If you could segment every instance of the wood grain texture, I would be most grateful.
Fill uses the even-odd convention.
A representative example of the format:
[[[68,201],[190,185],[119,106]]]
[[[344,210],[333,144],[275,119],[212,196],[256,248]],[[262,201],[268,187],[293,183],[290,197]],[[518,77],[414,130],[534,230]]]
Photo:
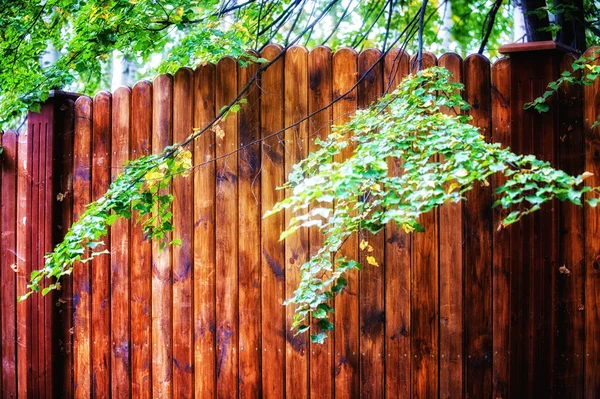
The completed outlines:
[[[412,395],[416,397],[432,397],[438,395],[439,383],[439,374],[438,363],[439,349],[438,345],[439,337],[439,214],[437,210],[421,216],[419,222],[424,228],[426,232],[413,234],[412,241],[411,323],[412,329],[411,337],[412,341]],[[426,68],[437,64],[437,60],[431,53],[424,53],[422,67]],[[414,56],[411,60],[411,70],[415,69],[418,64]]]
[[[31,270],[39,270],[43,264],[43,256],[46,243],[45,237],[47,228],[45,216],[46,204],[45,190],[46,182],[46,158],[47,152],[46,139],[49,131],[53,126],[53,108],[50,104],[41,108],[41,112],[29,119],[32,139],[30,145],[32,172],[31,219],[32,223],[31,236]],[[38,296],[34,296],[32,303],[33,310],[32,315],[32,343],[34,347],[32,351],[32,371],[33,385],[32,394],[36,397],[46,397],[48,388],[52,388],[46,383],[47,372],[51,369],[46,367],[47,344],[46,311],[46,303],[48,299]],[[40,285],[43,290],[47,282],[43,281]]]
[[[482,184],[475,186],[466,196],[467,205],[464,209],[464,233],[465,246],[464,259],[465,315],[467,327],[465,332],[467,357],[466,366],[467,395],[471,397],[487,397],[491,396],[492,374],[492,264],[491,188]],[[469,113],[473,120],[473,125],[479,128],[482,135],[489,140],[491,136],[491,78],[489,61],[483,56],[471,55],[464,60],[465,99],[471,106]]]
[[[519,353],[519,356],[511,356],[510,375],[511,396],[549,396],[554,384],[554,344],[555,338],[554,287],[557,272],[558,204],[552,202],[511,228],[511,259],[512,263],[511,302],[513,322],[511,336],[511,353]],[[511,56],[511,148],[519,153],[535,155],[556,165],[556,111],[552,108],[549,113],[540,114],[531,110],[525,112],[522,106],[543,93],[548,82],[558,76],[556,59],[551,53],[540,53],[533,57],[527,57],[523,54]]]
[[[131,357],[131,397],[146,398],[151,397],[152,393],[151,374],[153,353],[151,356],[152,324],[152,309],[154,295],[152,291],[152,285],[153,269],[151,263],[151,244],[145,239],[139,223],[136,223],[135,214],[131,220],[130,235],[130,289],[131,345],[130,349]],[[130,146],[130,159],[135,159],[150,154],[152,149],[153,117],[153,87],[148,81],[140,81],[132,89],[131,131]]]
[[[386,398],[411,398],[411,342],[410,338],[411,324],[411,236],[394,223],[386,225],[385,264],[386,269],[385,300],[385,343],[386,353],[385,376]],[[409,55],[395,48],[386,55],[383,74],[384,80],[384,89],[391,93],[408,73],[409,69]],[[388,161],[389,174],[398,176],[401,172],[400,161],[397,159]]]
[[[76,398],[89,398],[92,392],[91,379],[91,263],[74,263],[73,273],[74,329],[73,349],[74,359],[74,394]],[[91,162],[92,156],[91,145],[93,114],[93,103],[90,97],[80,97],[75,104],[74,156],[73,207],[73,219],[77,221],[85,210],[86,205],[91,202]]]
[[[365,250],[359,251],[359,259],[362,265],[362,271],[359,275],[360,292],[359,301],[360,351],[359,357],[361,397],[370,398],[379,398],[384,396],[384,365],[385,353],[384,349],[385,303],[384,287],[385,275],[385,230],[374,235],[365,231],[359,232],[359,241],[367,241],[372,248],[372,252]],[[383,61],[380,51],[370,49],[361,52],[358,58],[358,76],[361,81],[357,89],[359,108],[365,108],[377,100],[383,92]],[[379,266],[371,266],[366,259],[368,255],[375,258]]]
[[[211,161],[215,158],[215,133],[209,129],[194,140],[194,159],[197,164],[201,165],[194,170],[194,213],[194,338],[195,342],[194,369],[195,398],[214,397],[216,392],[215,353],[215,237],[215,163]],[[194,83],[194,128],[204,128],[215,118],[215,66],[210,64],[203,64],[196,69]]]
[[[329,48],[322,46],[313,49],[309,54],[308,62],[309,78],[309,113],[313,113],[327,106],[327,108],[313,116],[309,121],[308,146],[309,153],[321,147],[315,144],[315,139],[325,140],[331,132],[332,118],[332,107],[328,105],[332,100],[332,54]],[[334,394],[334,335],[330,334],[324,344],[310,344],[310,382],[310,398],[332,398]],[[316,227],[309,230],[309,246],[310,256],[316,254],[323,244],[324,237]],[[322,204],[318,206],[327,206]]]
[[[238,155],[236,151],[239,147],[238,126],[238,114],[232,114],[218,124],[225,134],[216,140],[216,156],[222,158],[216,160],[216,227],[219,232],[216,238],[216,284],[217,358],[216,369],[218,397],[238,397],[238,334],[239,330],[238,297],[238,220]],[[223,58],[216,66],[216,110],[230,104],[238,93],[237,83],[238,79],[237,62],[231,58]]]
[[[111,390],[111,372],[110,318],[110,257],[107,253],[96,257],[92,262],[91,276],[92,284],[92,303],[91,307],[92,323],[91,335],[92,341],[92,396],[99,398],[106,398],[110,396]],[[92,161],[92,200],[97,200],[107,191],[110,182],[111,148],[111,94],[106,92],[100,92],[94,97],[93,104]],[[110,235],[104,239],[106,243],[106,249],[110,250]]]
[[[129,371],[130,359],[130,295],[129,291],[130,283],[129,269],[130,249],[129,236],[130,220],[119,219],[111,227],[110,245],[111,249],[110,259],[111,303],[111,362],[112,366],[111,381],[112,397],[128,397],[130,393],[130,375]],[[121,87],[114,92],[112,99],[112,109],[116,111],[112,115],[111,144],[112,149],[111,164],[111,174],[112,182],[121,173],[121,168],[129,158],[131,119],[131,88]]]
[[[584,290],[585,284],[585,238],[584,209],[574,204],[565,202],[560,204],[559,227],[558,265],[567,267],[569,274],[559,273],[556,278],[556,291],[557,295],[556,308],[557,330],[555,359],[556,365],[556,397],[567,398],[579,398],[584,396],[584,380],[585,313],[582,307],[585,302]],[[581,86],[567,83],[561,88],[556,106],[558,111],[558,167],[569,174],[578,175],[584,172],[585,160],[581,155],[585,151],[583,132],[583,91]],[[571,71],[575,57],[565,54],[560,61],[560,71]],[[575,72],[576,77],[581,72]]]
[[[260,367],[260,358],[261,350],[260,343],[261,321],[260,302],[261,258],[261,221],[262,217],[260,204],[261,192],[261,158],[260,143],[256,142],[260,135],[259,127],[260,107],[259,99],[261,88],[258,79],[250,85],[245,96],[246,103],[241,106],[238,119],[238,132],[240,149],[238,163],[238,175],[239,205],[238,209],[239,225],[238,235],[239,246],[239,398],[261,398]],[[239,68],[238,87],[241,91],[255,77],[258,67],[257,63]],[[250,308],[254,311],[243,311]]]
[[[286,127],[296,123],[306,116],[308,111],[308,51],[304,48],[295,46],[287,50],[285,58],[284,83],[285,103],[285,110],[284,119]],[[291,328],[295,310],[294,306],[287,306],[286,311],[286,396],[290,397],[305,398],[309,395],[308,385],[309,341],[308,333],[295,335]],[[300,281],[300,268],[308,259],[308,232],[302,229],[285,239],[285,292],[286,298],[291,298]],[[291,171],[294,165],[306,157],[308,148],[308,121],[303,121],[285,131],[285,171],[287,176]],[[285,213],[286,227],[294,215],[287,209]],[[291,194],[291,190],[286,190],[286,196]]]
[[[172,322],[173,297],[172,276],[172,247],[168,246],[161,250],[161,243],[154,239],[151,245],[152,290],[151,307],[152,327],[151,350],[152,372],[152,397],[172,397],[173,341]],[[173,76],[164,74],[157,77],[153,82],[152,111],[152,127],[151,152],[156,154],[161,152],[164,147],[173,143]],[[164,190],[164,194],[171,193],[170,188]],[[170,234],[165,240],[171,240]]]
[[[38,201],[39,191],[37,182],[39,181],[39,131],[41,127],[41,122],[35,118],[30,122],[30,137],[28,161],[31,166],[31,192],[29,210],[29,219],[33,225],[38,223]],[[39,358],[40,352],[44,350],[40,345],[39,333],[40,329],[39,324],[39,318],[44,314],[39,310],[40,298],[33,297],[31,303],[32,308],[31,329],[32,354],[31,361],[32,385],[31,395],[40,395],[39,390]],[[29,230],[29,236],[31,241],[30,254],[30,271],[38,270],[38,249],[39,245],[37,241],[33,239],[33,226]]]
[[[439,208],[440,225],[439,250],[440,263],[439,267],[440,305],[440,329],[439,382],[440,398],[452,398],[462,396],[464,384],[463,376],[464,364],[463,365],[464,355],[463,315],[464,311],[463,296],[463,274],[464,270],[463,257],[463,211],[464,203],[447,202]],[[446,68],[453,74],[452,81],[463,82],[463,66],[461,57],[453,53],[446,53],[439,58],[438,65]],[[444,112],[451,115],[461,111],[444,108]]]
[[[53,249],[53,239],[55,216],[53,211],[55,198],[54,188],[53,159],[55,153],[54,144],[58,126],[52,122],[57,116],[56,109],[48,104],[45,108],[49,108],[48,113],[52,119],[48,119],[47,128],[41,133],[44,144],[39,150],[44,152],[43,161],[44,173],[40,174],[39,188],[40,192],[40,213],[41,219],[37,231],[43,231],[43,236],[37,238],[40,244],[39,261],[40,268],[45,264],[44,256]],[[57,335],[56,312],[55,314],[56,302],[58,297],[57,292],[53,290],[43,298],[44,317],[41,322],[43,326],[43,339],[44,353],[43,360],[40,364],[40,373],[45,382],[42,392],[46,398],[51,398],[55,387],[51,382],[57,374],[54,367],[55,355],[54,346]],[[48,287],[52,282],[47,280],[42,283],[42,287]]]
[[[286,334],[285,319],[285,311],[282,305],[285,293],[285,243],[279,240],[279,233],[285,229],[285,221],[282,212],[263,219],[261,226],[261,305],[262,319],[261,323],[262,353],[261,359],[262,393],[265,398],[282,398],[285,393],[285,338]],[[270,61],[278,59],[261,75],[260,134],[263,139],[261,147],[261,211],[263,215],[285,196],[283,191],[275,188],[283,185],[285,180],[284,159],[284,133],[273,135],[284,127],[284,110],[283,75],[284,61],[281,55],[282,49],[276,45],[267,45],[260,55]]]
[[[502,221],[509,213],[499,207],[492,210],[492,220],[493,238],[493,267],[492,271],[493,289],[493,360],[492,372],[494,397],[508,397],[510,381],[510,358],[511,290],[511,238],[510,229],[499,228]],[[492,64],[492,125],[491,138],[493,142],[499,143],[506,147],[511,144],[510,113],[511,90],[510,79],[510,59],[502,59]],[[492,191],[505,183],[506,179],[503,175],[497,174],[492,177]]]
[[[16,235],[17,255],[17,273],[16,292],[18,298],[28,292],[27,286],[31,270],[30,258],[31,236],[31,214],[30,210],[31,180],[29,156],[29,132],[23,132],[18,137],[18,171],[16,200],[18,204],[17,211],[17,231]],[[31,338],[31,310],[32,312],[31,301],[22,301],[17,304],[16,314],[17,352],[17,371],[18,379],[17,396],[26,398],[30,394],[32,381],[31,370],[32,343]]]
[[[73,224],[73,196],[74,126],[74,103],[80,95],[69,95],[58,96],[58,102],[55,106],[57,131],[54,139],[53,174],[55,176],[53,188],[53,211],[54,215],[53,232],[53,246],[62,241],[67,231],[67,227]],[[55,379],[62,382],[54,386],[52,395],[70,398],[74,396],[73,368],[74,361],[72,349],[73,345],[73,293],[72,276],[64,276],[61,280],[62,289],[58,294],[57,302],[61,305],[55,305],[54,315],[57,331],[53,341],[54,364],[60,364],[56,369]],[[58,195],[62,193],[62,198]]]
[[[190,215],[193,211],[193,178],[182,177],[174,179],[172,185],[174,200],[172,205],[173,219],[173,238],[181,240],[181,245],[173,246],[173,279],[172,283],[173,295],[173,327],[173,397],[191,397],[193,393],[193,331],[192,327],[193,303],[193,220]],[[183,67],[175,73],[174,81],[173,104],[173,141],[180,144],[192,133],[193,121],[193,71]]]
[[[16,199],[17,187],[18,138],[14,131],[6,131],[1,136],[2,153],[1,160],[1,183],[0,196],[1,206],[0,213],[2,238],[0,244],[0,303],[2,324],[0,328],[1,336],[1,353],[2,365],[0,386],[3,397],[14,397],[17,393],[17,373],[16,298],[16,270],[17,264],[16,251],[17,203]]]
[[[531,281],[536,283],[535,304],[532,330],[536,329],[533,342],[534,376],[534,388],[533,395],[538,397],[549,396],[554,392],[556,371],[555,367],[556,337],[556,281],[559,275],[558,252],[559,220],[559,200],[554,200],[544,205],[540,211],[534,214],[535,229],[532,244],[534,248],[534,267]],[[558,142],[557,109],[552,109],[550,112],[538,115],[533,124],[534,131],[533,136],[534,150],[533,154],[549,163],[554,167],[558,166]],[[540,96],[545,92],[547,85],[559,76],[557,55],[552,57],[536,57],[532,66],[532,71],[543,69],[543,73],[534,74],[539,80],[535,84],[534,98]]]
[[[522,390],[528,387],[527,381],[529,380],[527,362],[530,357],[527,352],[527,344],[530,338],[525,334],[526,322],[529,311],[529,302],[528,275],[530,268],[530,250],[527,241],[531,239],[532,232],[531,225],[531,218],[526,218],[519,223],[512,226],[509,230],[511,244],[510,249],[511,268],[510,297],[511,314],[510,339],[510,353],[519,353],[519,356],[511,356],[509,368],[510,372],[509,396],[528,396],[527,392]],[[523,126],[519,116],[526,101],[532,97],[530,93],[531,87],[530,80],[527,75],[513,63],[517,60],[511,59],[511,87],[510,91],[511,123],[510,148],[517,153],[533,153],[531,133],[525,135],[525,129],[528,125]],[[526,80],[521,80],[522,75]]]
[[[349,273],[347,276],[348,284],[343,293],[335,298],[335,314],[334,319],[336,327],[334,331],[335,363],[335,392],[338,397],[358,397],[360,393],[359,364],[359,282],[357,273]],[[336,101],[333,106],[333,119],[335,124],[342,124],[350,118],[357,108],[357,90],[353,88],[357,80],[358,66],[358,57],[355,51],[351,49],[340,49],[334,53],[332,62],[333,72],[333,96]],[[349,259],[358,259],[358,236],[354,233],[346,241],[338,253],[340,257],[345,257]],[[334,161],[341,161],[351,154],[353,150],[352,146],[348,146],[339,157],[334,157]]]
[[[596,337],[600,336],[600,278],[600,213],[597,208],[585,207],[584,219],[585,223],[585,302],[584,306],[585,312],[585,361],[584,365],[585,375],[584,388],[583,392],[586,398],[595,398],[600,396],[600,342]],[[585,146],[585,170],[595,174],[586,183],[592,186],[598,186],[600,182],[600,142],[599,137],[600,131],[598,127],[592,129],[592,125],[599,118],[600,96],[600,83],[597,79],[593,85],[584,87],[584,118],[583,122]],[[598,47],[592,47],[584,54],[589,57],[596,53]]]

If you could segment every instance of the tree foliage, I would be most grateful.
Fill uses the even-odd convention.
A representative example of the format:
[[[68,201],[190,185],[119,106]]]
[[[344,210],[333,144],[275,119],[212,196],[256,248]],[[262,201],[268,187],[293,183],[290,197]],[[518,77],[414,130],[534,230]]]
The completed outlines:
[[[117,51],[140,64],[149,65],[158,57],[161,61],[152,68],[142,68],[139,78],[150,77],[157,72],[172,72],[182,66],[193,66],[205,61],[215,61],[223,56],[242,57],[250,50],[259,50],[271,41],[287,46],[293,43],[314,46],[324,44],[336,48],[343,46],[358,48],[390,46],[394,37],[405,36],[399,43],[414,50],[416,26],[413,19],[420,9],[421,1],[375,0],[223,0],[0,0],[0,124],[14,123],[27,110],[37,110],[53,89],[66,89],[84,94],[92,94],[106,85],[105,73],[113,52]],[[487,11],[485,1],[480,8],[472,9],[469,0],[454,0],[451,5],[457,21],[454,39],[458,46],[455,50],[467,50],[476,38]],[[427,7],[429,29],[424,30],[425,45],[440,43],[438,8],[445,5],[445,1],[430,1]],[[490,42],[496,44],[510,22],[504,18],[497,18],[495,29]],[[41,57],[52,48],[60,55],[54,64],[41,64]]]

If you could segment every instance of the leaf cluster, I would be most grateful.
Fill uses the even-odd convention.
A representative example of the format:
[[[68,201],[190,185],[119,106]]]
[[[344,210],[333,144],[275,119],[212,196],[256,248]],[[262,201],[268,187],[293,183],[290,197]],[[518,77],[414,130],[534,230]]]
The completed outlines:
[[[318,331],[310,337],[319,343],[333,327],[329,319],[332,310],[328,302],[347,287],[346,274],[362,267],[358,260],[335,256],[350,235],[363,232],[378,233],[389,223],[394,223],[410,233],[423,231],[418,218],[447,202],[459,202],[475,184],[487,184],[493,174],[500,173],[506,177],[505,183],[496,189],[496,205],[507,210],[502,226],[510,225],[554,198],[580,204],[585,193],[598,190],[582,185],[589,173],[574,177],[531,155],[518,155],[497,144],[486,142],[478,129],[470,124],[470,118],[462,114],[450,115],[443,113],[443,109],[468,110],[468,105],[461,97],[462,84],[450,82],[451,75],[445,68],[433,67],[406,78],[395,91],[355,115],[347,124],[336,126],[325,141],[319,141],[320,148],[294,167],[284,187],[290,194],[264,216],[287,210],[292,216],[281,240],[301,228],[316,226],[324,236],[324,245],[302,266],[301,283],[287,303],[296,306],[293,328],[300,332],[309,330],[311,317]],[[389,170],[391,164],[399,165],[403,172],[395,175]],[[374,257],[367,256],[367,267],[379,265]],[[350,156],[343,158],[344,149],[355,147]],[[369,251],[369,243],[361,243],[361,251]],[[598,198],[587,199],[589,205],[596,205]]]
[[[168,242],[169,234],[173,229],[170,206],[174,198],[168,191],[169,184],[175,176],[186,175],[192,167],[192,155],[190,151],[176,145],[172,147],[167,147],[162,154],[155,154],[139,158],[126,164],[123,171],[111,184],[107,192],[98,200],[88,205],[85,211],[71,227],[60,244],[55,247],[52,253],[46,255],[44,268],[31,273],[28,292],[19,298],[20,302],[35,292],[40,292],[42,279],[49,279],[53,282],[41,290],[43,296],[55,289],[60,289],[60,278],[71,274],[75,262],[86,263],[98,256],[109,253],[102,238],[107,235],[109,227],[120,218],[129,219],[135,217],[141,224],[146,240],[154,239],[159,241],[161,249],[168,244],[178,245],[181,241],[177,239]]]
[[[572,84],[584,86],[589,86],[593,84],[600,75],[600,66],[597,62],[598,54],[600,50],[594,50],[590,56],[583,56],[575,60],[571,65],[572,71],[564,71],[558,79],[548,84],[544,93],[533,101],[524,105],[524,109],[533,109],[541,113],[549,111],[550,107],[549,101],[558,91],[562,87],[568,84]],[[600,118],[592,126],[593,129],[600,124]]]

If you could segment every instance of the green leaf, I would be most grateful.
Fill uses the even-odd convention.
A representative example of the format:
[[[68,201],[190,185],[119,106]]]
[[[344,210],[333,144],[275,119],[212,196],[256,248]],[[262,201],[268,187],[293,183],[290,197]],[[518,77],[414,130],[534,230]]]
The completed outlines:
[[[311,334],[310,337],[312,343],[319,344],[323,344],[327,336],[325,333],[321,333],[317,334]]]
[[[320,319],[317,324],[318,324],[319,328],[324,331],[332,331],[334,330],[334,326],[332,323],[325,319]]]
[[[316,319],[323,319],[327,317],[327,312],[323,309],[319,308],[312,312],[312,317]]]

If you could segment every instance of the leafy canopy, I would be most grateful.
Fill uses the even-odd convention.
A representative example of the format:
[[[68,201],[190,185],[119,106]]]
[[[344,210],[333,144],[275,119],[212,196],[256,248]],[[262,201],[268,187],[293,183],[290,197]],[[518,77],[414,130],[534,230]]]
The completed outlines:
[[[28,110],[37,110],[53,89],[63,89],[90,95],[107,86],[113,51],[118,51],[140,66],[139,78],[150,78],[157,72],[173,72],[180,67],[215,61],[225,56],[240,57],[242,62],[251,60],[248,50],[259,50],[272,41],[287,46],[294,43],[312,47],[323,44],[335,48],[347,46],[359,49],[370,47],[389,47],[393,38],[403,37],[401,44],[414,51],[416,43],[414,37],[417,28],[414,18],[421,6],[422,1],[360,0],[220,0],[0,0],[0,125],[12,124]],[[430,46],[441,43],[439,7],[447,7],[453,16],[453,50],[472,50],[488,11],[489,4],[473,9],[468,0],[455,0],[450,4],[440,0],[427,2],[427,27],[424,31],[424,44]],[[495,49],[512,22],[508,18],[511,8],[507,4],[499,14],[490,42]],[[57,58],[54,62],[44,61],[44,56],[54,51]]]

